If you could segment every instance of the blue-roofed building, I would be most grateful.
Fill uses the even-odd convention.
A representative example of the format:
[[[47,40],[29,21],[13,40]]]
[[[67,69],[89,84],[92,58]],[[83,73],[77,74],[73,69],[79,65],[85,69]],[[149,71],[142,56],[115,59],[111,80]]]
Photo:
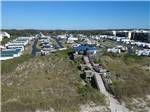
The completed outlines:
[[[82,54],[86,52],[87,53],[97,54],[96,53],[96,47],[92,45],[84,44],[82,44],[78,46],[73,48],[74,52],[77,54]]]
[[[21,54],[21,49],[17,48],[15,49],[5,49],[0,52],[0,60],[4,60],[11,59],[15,57],[19,57]]]
[[[23,50],[24,52],[25,47],[24,49],[24,46],[14,45],[10,45],[5,48],[10,49],[15,49],[20,48],[22,53]]]
[[[14,59],[12,58],[17,57],[21,56],[22,52],[24,51],[24,47],[28,44],[29,44],[29,42],[34,38],[32,37],[19,37],[11,41],[4,45],[7,47],[3,49],[1,49],[0,54],[0,60]]]

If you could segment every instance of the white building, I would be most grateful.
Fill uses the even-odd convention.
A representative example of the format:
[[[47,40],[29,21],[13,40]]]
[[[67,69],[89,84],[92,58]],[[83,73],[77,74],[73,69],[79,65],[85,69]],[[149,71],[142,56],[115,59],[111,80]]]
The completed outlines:
[[[82,38],[86,38],[87,36],[83,34],[78,34],[78,36]]]
[[[66,39],[67,37],[67,35],[57,35],[57,37],[55,38],[60,39]]]
[[[32,40],[33,37],[18,37],[18,38],[10,42],[9,42],[6,44],[5,45],[6,48],[1,49],[0,61],[1,60],[5,60],[10,59],[21,56],[23,51],[24,51],[24,47],[28,44],[30,40]]]
[[[24,49],[24,46],[20,45],[11,45],[7,46],[7,49],[21,49],[21,52],[24,51],[25,47]]]
[[[116,31],[112,31],[114,36],[116,36]]]
[[[150,49],[145,49],[141,50],[136,50],[135,54],[138,56],[150,56]]]
[[[121,49],[117,48],[109,48],[108,47],[107,52],[112,53],[121,53]]]
[[[67,39],[67,43],[75,43],[73,42],[78,40],[78,38],[77,37],[71,36]]]
[[[101,35],[98,37],[103,38],[107,38],[107,35]]]
[[[32,36],[29,36],[31,37],[20,37],[16,38],[19,40],[20,39],[25,39],[30,41],[36,37]]]
[[[10,38],[10,34],[9,34],[6,32],[0,32],[0,41],[2,41],[2,39],[6,37],[6,38]]]
[[[21,53],[21,49],[5,49],[1,51],[1,53],[0,60],[4,60],[13,59],[13,58],[21,56],[22,52]]]
[[[0,49],[5,49],[7,47],[0,45]]]
[[[126,44],[130,44],[131,42],[131,40],[127,38],[123,38],[125,39],[121,39],[121,43],[122,42]]]

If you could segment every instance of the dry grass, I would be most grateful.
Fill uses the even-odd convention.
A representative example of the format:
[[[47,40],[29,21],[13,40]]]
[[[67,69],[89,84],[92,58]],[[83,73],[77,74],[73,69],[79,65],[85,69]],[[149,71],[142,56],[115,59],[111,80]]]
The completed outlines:
[[[67,55],[68,51],[60,51],[60,52],[49,55],[51,56],[39,57],[32,58],[29,60],[27,60],[15,66],[11,72],[4,72],[4,74],[2,74],[2,111],[5,112],[20,112],[29,111],[27,112],[38,110],[36,109],[48,110],[52,108],[55,110],[62,112],[70,112],[68,111],[74,112],[79,111],[79,105],[82,104],[92,101],[96,103],[96,104],[100,104],[105,105],[104,97],[100,94],[99,95],[98,91],[89,86],[87,87],[85,86],[81,83],[80,72],[77,67],[78,63],[73,62],[69,60]],[[7,64],[5,66],[4,62],[5,68]]]
[[[150,65],[150,57],[139,57],[135,56],[123,55],[120,56],[108,54],[105,54],[98,57],[100,58],[96,59],[106,68],[111,71],[113,77],[115,77],[114,79],[113,80],[112,88],[115,94],[120,100],[124,100],[127,104],[130,104],[132,100],[131,99],[141,98],[144,99],[146,95],[148,95],[150,92],[150,71],[144,69],[142,68],[146,65]],[[119,77],[116,78],[116,76],[117,76]],[[149,103],[150,103],[150,102],[146,102]],[[135,104],[134,106],[136,106]]]

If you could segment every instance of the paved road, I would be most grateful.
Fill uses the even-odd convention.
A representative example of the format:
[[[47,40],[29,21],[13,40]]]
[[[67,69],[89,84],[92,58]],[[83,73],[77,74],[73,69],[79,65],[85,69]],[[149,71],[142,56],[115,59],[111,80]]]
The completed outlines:
[[[60,48],[64,48],[64,47],[61,43],[57,38],[53,37],[53,40],[54,38]]]
[[[36,47],[38,40],[39,39],[35,39],[33,44],[32,47],[32,53],[30,53],[34,56],[36,56],[36,52],[40,52],[41,50]]]

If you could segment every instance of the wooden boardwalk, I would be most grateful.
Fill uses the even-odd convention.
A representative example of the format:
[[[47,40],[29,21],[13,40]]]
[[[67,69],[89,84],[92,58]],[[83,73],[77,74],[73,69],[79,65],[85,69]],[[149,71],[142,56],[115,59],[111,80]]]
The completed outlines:
[[[130,112],[129,109],[128,109],[123,105],[119,103],[121,102],[118,102],[118,100],[106,90],[104,83],[100,74],[96,72],[94,72],[94,78],[97,86],[100,92],[106,96],[108,98],[109,102],[109,107],[111,111],[112,112]],[[92,71],[93,70],[94,71],[92,66],[90,62],[88,57],[86,56],[84,56],[83,59],[86,65],[90,67]]]

